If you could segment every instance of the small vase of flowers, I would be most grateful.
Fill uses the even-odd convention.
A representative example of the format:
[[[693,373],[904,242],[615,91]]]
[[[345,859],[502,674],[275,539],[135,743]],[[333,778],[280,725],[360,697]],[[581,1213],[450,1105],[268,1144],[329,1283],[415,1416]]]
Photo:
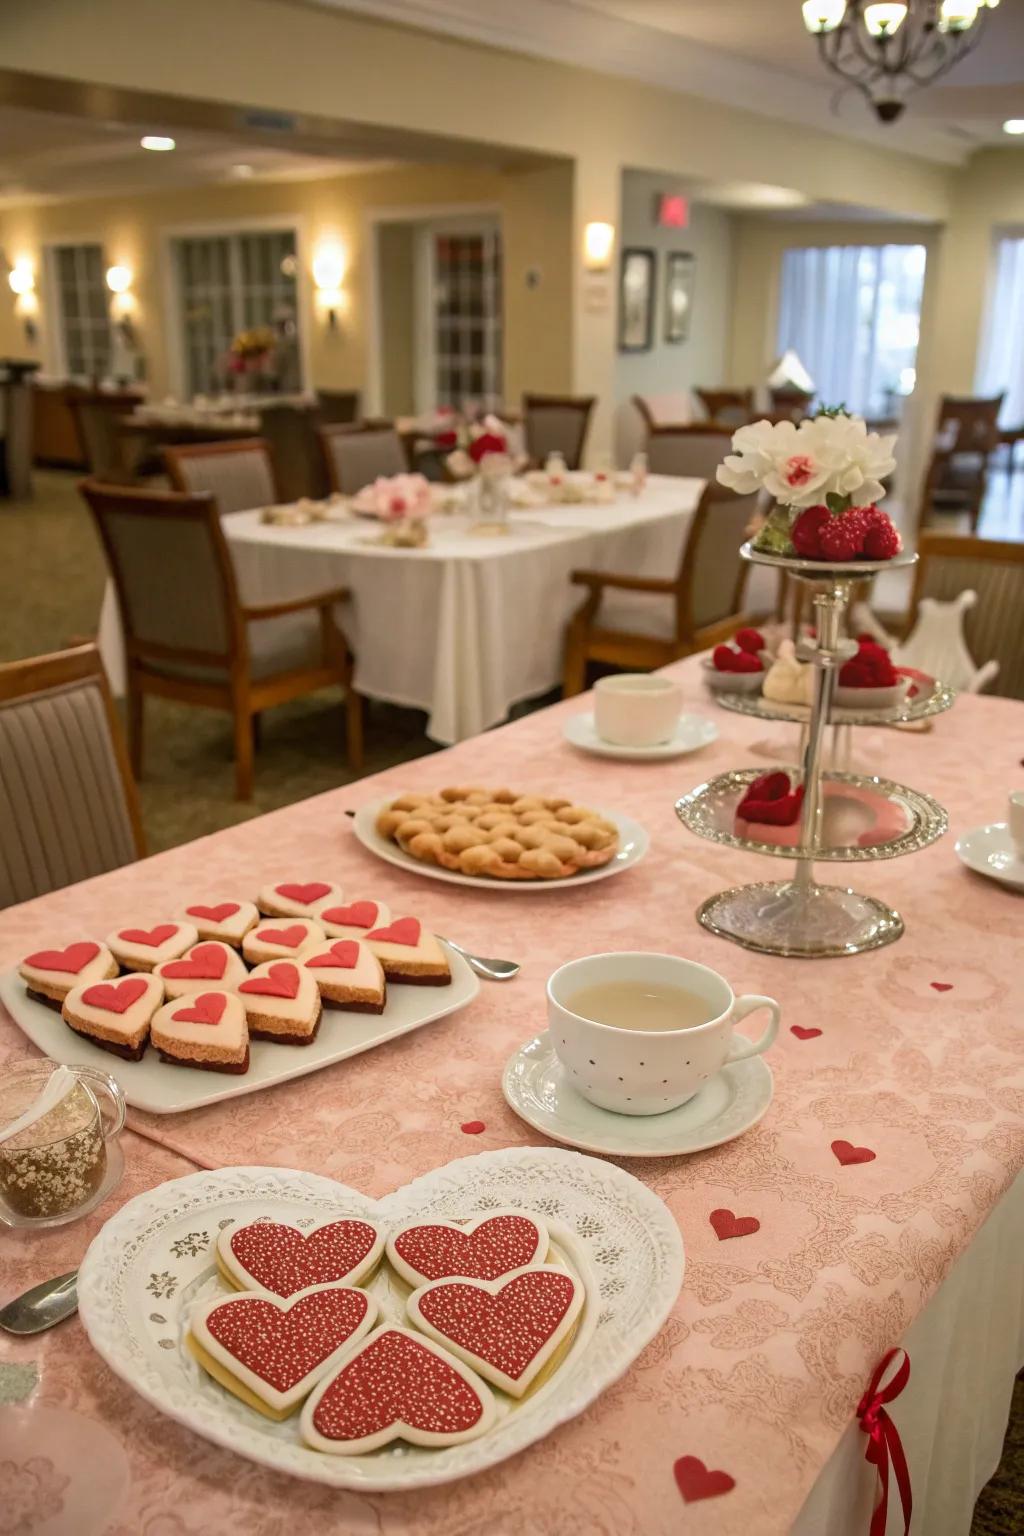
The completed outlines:
[[[257,389],[259,385],[272,383],[274,376],[274,363],[277,339],[272,328],[268,326],[260,326],[239,332],[232,340],[227,359],[227,372],[234,389],[247,392]]]

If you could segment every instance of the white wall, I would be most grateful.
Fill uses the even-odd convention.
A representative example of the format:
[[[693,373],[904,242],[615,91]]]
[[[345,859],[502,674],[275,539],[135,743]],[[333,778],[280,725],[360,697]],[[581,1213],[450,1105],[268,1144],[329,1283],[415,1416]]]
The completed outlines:
[[[642,353],[618,353],[615,376],[616,417],[615,424],[616,457],[623,464],[641,444],[641,423],[629,402],[632,394],[661,395],[688,391],[694,385],[714,386],[729,382],[730,323],[733,286],[733,218],[719,209],[691,202],[687,229],[663,228],[656,223],[656,200],[660,194],[685,194],[684,187],[667,175],[627,169],[622,175],[619,252],[632,245],[656,250],[655,317],[652,349]],[[668,252],[689,251],[696,256],[696,272],[690,335],[684,343],[672,344],[664,342],[665,316],[664,291]]]

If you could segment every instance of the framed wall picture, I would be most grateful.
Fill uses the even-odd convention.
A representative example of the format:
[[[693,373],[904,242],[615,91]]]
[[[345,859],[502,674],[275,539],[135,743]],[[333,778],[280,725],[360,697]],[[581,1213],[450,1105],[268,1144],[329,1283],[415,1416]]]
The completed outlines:
[[[696,258],[692,253],[678,251],[668,253],[666,260],[665,291],[665,327],[664,338],[667,343],[678,344],[687,341],[690,329],[695,279]]]
[[[651,248],[626,247],[622,254],[619,313],[619,350],[623,352],[636,352],[649,350],[653,342],[656,252]]]

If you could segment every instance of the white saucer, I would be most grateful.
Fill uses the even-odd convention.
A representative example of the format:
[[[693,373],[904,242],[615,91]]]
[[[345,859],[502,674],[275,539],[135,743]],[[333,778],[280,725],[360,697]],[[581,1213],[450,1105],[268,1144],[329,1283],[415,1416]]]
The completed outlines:
[[[652,761],[671,759],[690,753],[715,741],[720,733],[713,722],[699,715],[685,714],[680,716],[674,735],[669,741],[651,746],[630,746],[613,744],[604,740],[596,733],[594,713],[590,712],[571,716],[564,725],[563,734],[572,745],[595,755],[625,760]]]
[[[502,1082],[503,1095],[511,1108],[533,1128],[554,1139],[585,1151],[624,1157],[667,1157],[699,1152],[734,1139],[759,1121],[767,1111],[773,1095],[772,1072],[761,1055],[725,1066],[695,1097],[677,1109],[653,1116],[624,1116],[592,1105],[569,1085],[546,1030],[516,1051],[505,1066]]]
[[[1016,850],[1010,835],[1008,824],[1004,822],[986,825],[971,830],[957,840],[954,850],[962,863],[975,872],[993,879],[1013,889],[1024,891],[1024,859]]]

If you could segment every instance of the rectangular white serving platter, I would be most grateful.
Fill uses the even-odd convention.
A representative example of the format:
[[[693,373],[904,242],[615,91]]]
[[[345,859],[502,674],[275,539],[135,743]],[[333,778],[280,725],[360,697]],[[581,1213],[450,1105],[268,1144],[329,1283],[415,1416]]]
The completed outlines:
[[[252,1041],[249,1072],[239,1076],[164,1063],[151,1048],[140,1061],[131,1063],[90,1043],[70,1029],[55,1010],[30,998],[16,970],[0,975],[0,999],[26,1037],[51,1060],[71,1066],[91,1066],[109,1074],[119,1083],[129,1106],[155,1114],[174,1114],[256,1092],[335,1064],[447,1016],[469,1004],[477,995],[480,983],[468,965],[456,952],[448,951],[452,980],[448,987],[389,985],[384,1013],[376,1016],[325,1007],[318,1037],[307,1047]]]

